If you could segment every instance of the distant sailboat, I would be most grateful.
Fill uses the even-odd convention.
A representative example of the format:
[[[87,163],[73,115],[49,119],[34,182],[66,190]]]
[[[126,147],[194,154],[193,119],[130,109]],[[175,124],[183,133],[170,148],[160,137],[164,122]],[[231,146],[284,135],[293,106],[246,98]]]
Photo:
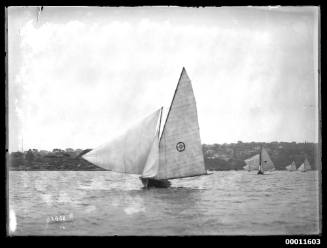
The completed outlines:
[[[250,171],[254,170],[258,170],[258,174],[264,174],[264,171],[271,171],[275,169],[275,167],[268,153],[265,149],[261,147],[261,149],[260,153],[253,156],[245,160],[246,166],[243,167],[243,169]]]
[[[126,131],[126,132],[105,144],[83,155],[83,158],[96,165],[105,169],[117,172],[133,174],[139,174],[144,187],[166,187],[170,186],[169,179],[173,179],[204,175],[208,175],[205,167],[200,137],[196,105],[191,82],[184,67],[178,82],[172,102],[160,138],[160,128],[162,113],[162,108],[151,114]]]
[[[304,163],[300,164],[302,165],[298,168],[299,171],[304,172],[312,169],[309,162],[307,158],[306,157]]]
[[[289,171],[296,171],[297,170],[295,162],[293,161],[290,165],[286,166],[286,169]]]

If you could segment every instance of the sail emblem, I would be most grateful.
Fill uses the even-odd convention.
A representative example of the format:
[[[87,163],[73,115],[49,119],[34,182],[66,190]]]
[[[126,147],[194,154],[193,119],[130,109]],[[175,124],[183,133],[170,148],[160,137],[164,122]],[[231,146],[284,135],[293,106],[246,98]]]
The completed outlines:
[[[178,142],[176,146],[177,151],[181,152],[185,150],[185,144],[182,142]]]

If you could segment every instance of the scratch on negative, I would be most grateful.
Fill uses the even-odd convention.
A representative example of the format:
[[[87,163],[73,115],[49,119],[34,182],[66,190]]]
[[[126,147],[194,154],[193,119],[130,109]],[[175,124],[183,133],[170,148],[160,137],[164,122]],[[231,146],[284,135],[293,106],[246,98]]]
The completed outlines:
[[[43,6],[39,7],[38,6],[37,13],[37,22],[39,19],[40,15],[43,10]]]

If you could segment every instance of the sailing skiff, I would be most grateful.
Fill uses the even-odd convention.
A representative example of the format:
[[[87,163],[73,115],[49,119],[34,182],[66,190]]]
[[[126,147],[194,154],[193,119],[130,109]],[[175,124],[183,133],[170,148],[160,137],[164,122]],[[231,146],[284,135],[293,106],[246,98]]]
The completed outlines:
[[[290,165],[286,166],[286,169],[289,171],[296,171],[297,170],[295,162],[293,161]]]
[[[117,172],[131,174],[138,174],[145,188],[154,187],[170,187],[170,179],[173,179],[204,175],[208,175],[205,167],[200,136],[196,104],[191,82],[186,72],[185,68],[183,68],[165,121],[161,135],[160,130],[162,115],[162,107],[144,118],[131,127],[122,134],[85,154],[82,157],[92,163],[105,169]]]
[[[307,158],[306,157],[304,163],[302,163],[300,167],[298,169],[299,171],[304,172],[312,169],[310,164]]]
[[[247,165],[242,168],[249,171],[256,170],[258,171],[257,174],[264,174],[264,171],[274,170],[275,168],[274,164],[270,158],[270,157],[266,149],[261,147],[260,152],[260,153],[253,156],[245,160],[244,160],[246,164]]]

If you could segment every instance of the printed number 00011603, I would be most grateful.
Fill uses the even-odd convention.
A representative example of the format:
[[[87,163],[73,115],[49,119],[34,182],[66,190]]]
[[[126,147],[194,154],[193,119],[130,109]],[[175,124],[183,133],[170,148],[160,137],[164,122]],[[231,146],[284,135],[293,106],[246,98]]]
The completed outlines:
[[[320,239],[285,239],[285,244],[290,245],[302,245],[300,244],[307,245],[320,245]]]

